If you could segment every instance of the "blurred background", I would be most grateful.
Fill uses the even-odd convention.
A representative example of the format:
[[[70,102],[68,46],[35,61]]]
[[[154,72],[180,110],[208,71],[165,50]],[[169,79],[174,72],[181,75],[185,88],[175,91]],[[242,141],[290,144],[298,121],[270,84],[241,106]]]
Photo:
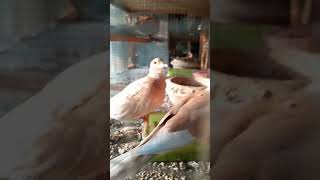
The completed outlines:
[[[106,45],[106,30],[109,20],[107,13],[109,9],[104,1],[96,0],[60,0],[54,1],[32,0],[28,1],[16,0],[2,0],[0,3],[0,116],[30,97],[41,89],[44,85],[58,74],[73,64],[90,57],[96,54],[105,52],[108,48]]]
[[[211,45],[210,56],[211,64],[213,72],[213,81],[219,82],[219,88],[214,92],[217,96],[215,102],[224,103],[228,103],[231,105],[238,105],[244,102],[263,97],[267,94],[274,96],[285,94],[296,89],[301,88],[311,80],[319,79],[320,75],[314,67],[319,65],[320,49],[319,39],[320,35],[319,21],[320,16],[319,11],[320,5],[318,1],[306,0],[287,0],[279,1],[273,0],[269,1],[239,0],[216,0],[211,6],[211,22],[210,41]]]

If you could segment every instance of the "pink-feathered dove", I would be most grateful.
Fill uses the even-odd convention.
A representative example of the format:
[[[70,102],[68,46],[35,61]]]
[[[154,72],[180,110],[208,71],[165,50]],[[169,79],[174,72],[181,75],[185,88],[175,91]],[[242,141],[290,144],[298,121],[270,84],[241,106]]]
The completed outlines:
[[[160,58],[156,58],[151,61],[148,75],[131,83],[125,88],[120,92],[114,96],[110,100],[110,118],[118,120],[125,120],[138,119],[143,118],[144,122],[144,126],[143,135],[145,138],[148,125],[147,115],[158,108],[163,104],[165,96],[165,89],[166,69],[169,67]]]

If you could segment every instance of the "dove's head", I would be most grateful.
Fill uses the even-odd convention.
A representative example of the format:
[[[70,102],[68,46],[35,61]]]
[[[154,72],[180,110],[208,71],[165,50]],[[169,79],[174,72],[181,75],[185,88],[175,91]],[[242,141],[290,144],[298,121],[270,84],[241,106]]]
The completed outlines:
[[[168,67],[168,65],[164,63],[164,61],[163,60],[159,58],[157,58],[153,59],[150,63],[149,71],[149,75],[147,75],[154,78],[158,78],[166,76],[167,71]]]

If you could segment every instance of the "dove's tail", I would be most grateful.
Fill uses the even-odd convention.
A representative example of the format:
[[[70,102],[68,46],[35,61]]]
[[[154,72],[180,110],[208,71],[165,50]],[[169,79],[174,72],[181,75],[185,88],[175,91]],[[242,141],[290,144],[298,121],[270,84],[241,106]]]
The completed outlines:
[[[123,180],[128,177],[131,176],[135,175],[142,167],[146,165],[146,163],[155,155],[139,155],[137,151],[130,151],[128,152],[123,154],[115,158],[110,161],[110,180]]]

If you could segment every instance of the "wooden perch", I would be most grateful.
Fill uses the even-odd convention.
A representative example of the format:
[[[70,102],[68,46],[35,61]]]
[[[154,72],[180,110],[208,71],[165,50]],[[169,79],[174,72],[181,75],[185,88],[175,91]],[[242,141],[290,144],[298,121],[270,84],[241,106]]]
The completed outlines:
[[[312,4],[312,0],[305,0],[304,9],[302,15],[302,23],[305,25],[309,23],[311,14]]]
[[[135,67],[135,55],[136,53],[135,46],[134,44],[130,42],[129,45],[129,49],[128,56],[129,54],[128,61],[128,69],[136,68]]]
[[[296,26],[300,24],[300,19],[301,15],[300,8],[300,0],[291,0],[290,3],[290,22],[292,26]]]
[[[208,68],[209,61],[208,50],[209,50],[208,47],[208,42],[209,44],[208,37],[208,33],[204,32],[201,32],[200,35],[200,56],[201,70],[207,70]]]
[[[290,20],[291,26],[296,27],[294,26],[304,25],[308,24],[310,20],[312,5],[312,0],[304,0],[303,3],[304,4],[300,4],[301,1],[299,0],[291,0],[290,5]]]

